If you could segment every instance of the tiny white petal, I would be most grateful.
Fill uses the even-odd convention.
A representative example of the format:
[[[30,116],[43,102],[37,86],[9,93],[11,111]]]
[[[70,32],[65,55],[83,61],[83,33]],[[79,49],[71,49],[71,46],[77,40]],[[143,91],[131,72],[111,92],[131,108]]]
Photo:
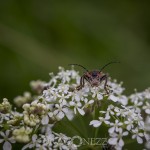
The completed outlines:
[[[132,134],[132,139],[135,139],[136,137],[135,133],[133,136]]]
[[[77,108],[80,114],[83,115],[85,114],[84,110],[79,108]]]
[[[124,142],[121,138],[119,141],[119,146],[123,147],[124,143]]]
[[[103,98],[104,97],[100,94],[97,95],[98,100],[102,100]]]
[[[123,136],[129,135],[128,134],[127,130],[126,132],[123,132]]]
[[[7,141],[6,141],[3,146],[3,150],[11,150],[12,148],[11,144]]]
[[[48,124],[49,120],[49,118],[46,114],[42,119],[41,123],[44,125]]]
[[[112,145],[116,145],[118,138],[110,138],[108,141],[109,144]]]
[[[147,142],[148,141],[150,140],[150,134],[146,133],[144,133],[144,136]]]
[[[32,137],[32,141],[35,142],[37,138],[37,135],[35,133]]]
[[[80,101],[80,96],[78,95],[75,96],[76,101]]]
[[[68,103],[72,106],[74,106],[75,102],[71,101]]]
[[[131,130],[131,126],[129,125],[127,125],[127,130],[130,131]]]
[[[139,133],[139,137],[140,135],[142,138],[143,134],[144,133]]]
[[[68,112],[68,108],[63,108],[63,112],[66,113]]]
[[[109,121],[105,121],[104,120],[105,124],[110,124],[110,122]]]
[[[90,125],[93,125],[95,127],[99,127],[101,124],[101,122],[97,120],[94,120],[90,122]]]
[[[122,128],[120,128],[118,129],[119,133],[122,133]]]
[[[6,130],[5,134],[6,132],[6,137],[8,137],[10,132],[10,130]]]
[[[91,100],[87,103],[91,104],[94,103],[94,100]]]
[[[77,104],[78,107],[81,107],[82,105],[79,101]]]
[[[147,109],[144,111],[148,114],[150,114],[150,109]]]
[[[108,132],[111,133],[113,133],[115,128],[114,127],[110,127],[112,128],[109,128]]]
[[[115,95],[111,95],[110,94],[109,99],[115,102],[119,101],[118,100],[118,97],[114,96]]]
[[[0,132],[0,135],[4,137],[5,137],[5,134],[2,132]]]
[[[137,141],[140,145],[141,144],[143,143],[143,139],[141,137],[137,136]]]
[[[63,112],[59,112],[57,115],[58,118],[61,119],[64,117],[64,113]]]
[[[105,117],[105,119],[109,120],[110,118],[110,116],[108,112]]]
[[[128,100],[126,96],[121,96],[120,102],[124,105],[127,105],[128,101]]]
[[[120,126],[124,124],[121,122],[118,123],[119,127]]]
[[[106,111],[100,111],[100,113],[106,113]]]

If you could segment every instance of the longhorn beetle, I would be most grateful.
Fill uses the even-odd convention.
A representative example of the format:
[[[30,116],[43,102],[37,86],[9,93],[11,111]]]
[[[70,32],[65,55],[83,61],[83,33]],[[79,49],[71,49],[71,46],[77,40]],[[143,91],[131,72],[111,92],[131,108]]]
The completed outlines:
[[[109,93],[106,87],[107,87],[107,77],[108,79],[107,75],[102,73],[102,70],[107,66],[113,63],[121,63],[119,62],[110,62],[106,64],[99,70],[96,70],[90,71],[83,66],[79,64],[68,64],[71,65],[75,65],[81,67],[86,71],[81,77],[80,81],[80,85],[76,87],[78,88],[75,89],[79,90],[83,88],[85,83],[85,80],[89,82],[92,87],[98,87],[101,82],[104,81],[105,81],[104,86],[104,88],[107,94],[109,94]]]

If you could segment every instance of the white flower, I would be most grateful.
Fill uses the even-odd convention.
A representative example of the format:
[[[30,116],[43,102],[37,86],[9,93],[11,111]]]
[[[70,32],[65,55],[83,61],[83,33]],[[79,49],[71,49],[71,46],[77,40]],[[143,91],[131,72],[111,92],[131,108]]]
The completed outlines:
[[[55,125],[53,124],[46,124],[48,125],[43,125],[41,129],[41,133],[44,134],[45,132],[45,135],[50,135],[52,132],[52,127]]]
[[[104,122],[106,124],[110,124],[110,121],[109,123],[108,118],[99,117],[99,120],[92,120],[89,125],[93,125],[94,127],[98,127]]]
[[[70,150],[68,148],[64,143],[60,142],[54,142],[54,146],[53,147],[54,149],[65,150]]]
[[[127,130],[129,131],[134,127],[133,122],[133,120],[129,119],[128,120],[124,122],[127,126],[126,127]]]
[[[54,149],[55,150],[57,149],[62,150],[77,150],[77,146],[73,143],[70,137],[68,137],[65,135],[61,133],[57,134],[59,133],[54,133],[55,137],[54,136],[53,146],[52,150]]]
[[[126,107],[125,110],[126,110],[124,114],[125,114],[127,118],[132,119],[134,119],[136,116],[135,110],[134,109],[130,109]]]
[[[32,99],[31,94],[28,92],[24,92],[23,96],[18,96],[14,98],[14,103],[19,107],[20,107],[24,104],[30,102]]]
[[[54,133],[55,137],[54,139],[58,141],[58,142],[62,142],[62,140],[65,144],[66,142],[67,141],[71,138],[68,137],[64,134],[61,133],[57,134],[59,133]]]
[[[43,141],[44,145],[45,145],[50,148],[50,146],[51,148],[55,139],[53,138],[55,138],[54,134],[48,134],[50,135],[43,136]]]
[[[73,102],[74,100],[77,101],[83,101],[85,97],[89,96],[87,95],[87,91],[90,89],[86,88],[82,88],[81,90],[72,92],[71,97]]]
[[[124,95],[119,95],[118,98],[119,96],[118,102],[119,102],[123,105],[127,105],[128,103],[128,98]]]
[[[109,105],[106,112],[106,118],[110,119],[110,115],[114,115],[114,110],[113,112],[114,106],[113,105]]]
[[[99,87],[95,87],[91,88],[91,90],[92,94],[93,92],[92,97],[94,97],[92,98],[97,97],[98,100],[102,100],[103,99],[103,95],[101,94],[99,90],[100,90]]]
[[[121,116],[125,117],[125,114],[126,110],[125,109],[121,109],[117,107],[115,107],[114,111],[115,111],[117,116]]]
[[[146,140],[146,141],[150,141],[150,134],[148,132],[144,132],[144,136]]]
[[[150,132],[150,116],[147,116],[145,120],[145,130]]]
[[[3,143],[4,142],[3,146],[3,150],[11,150],[12,148],[11,143],[15,143],[16,142],[13,137],[9,137],[10,131],[11,130],[6,130],[5,134],[4,132],[0,132],[0,136],[3,138],[0,138],[0,143]]]
[[[110,127],[111,126],[113,127],[109,128],[108,132],[111,133],[115,132],[114,131],[118,132],[119,128],[119,126],[122,126],[124,124],[122,123],[117,120],[115,120],[115,123],[110,123]]]
[[[143,108],[145,111],[145,113],[150,114],[150,103],[146,102],[146,106],[143,106]]]
[[[142,117],[140,113],[138,113],[134,119],[137,123],[138,124],[140,129],[144,129],[144,122]]]
[[[68,110],[67,106],[64,105],[60,103],[61,104],[55,104],[56,111],[55,109],[53,113],[58,119],[62,119],[68,111]]]
[[[131,100],[131,102],[138,101],[143,101],[144,100],[143,93],[140,93],[136,92],[136,91],[135,89],[135,94],[133,94],[129,97]]]
[[[124,89],[125,88],[121,87],[123,83],[122,81],[119,85],[117,82],[117,80],[112,81],[114,82],[110,82],[109,80],[108,84],[110,88],[110,92],[111,91],[116,94],[119,95],[121,95],[124,90]]]
[[[32,137],[32,142],[29,143],[22,148],[22,150],[24,150],[28,148],[30,148],[37,147],[35,146],[42,142],[40,138],[39,140],[37,136],[35,133]]]
[[[57,81],[57,80],[59,77],[58,76],[54,76],[54,75],[53,71],[52,73],[49,73],[49,75],[51,78],[48,84],[50,85],[48,86],[54,87],[56,85]]]
[[[42,93],[43,90],[46,85],[47,84],[43,81],[39,80],[35,81],[31,81],[30,84],[30,85],[33,91],[37,92],[38,94]],[[16,102],[16,104],[17,104],[17,103]]]
[[[47,146],[44,142],[44,144],[37,144],[36,146],[36,150],[47,150]]]
[[[63,92],[61,95],[59,94],[58,93],[59,103],[62,103],[64,106],[67,102],[65,101],[71,96],[68,94],[65,95]]]
[[[76,115],[77,111],[78,109],[78,112],[82,115],[86,114],[85,113],[83,109],[81,108],[82,106],[81,102],[78,102],[70,101],[69,105],[70,103],[70,106],[73,106],[74,108],[74,112]]]
[[[75,71],[72,67],[72,70],[69,70],[71,75],[72,80],[73,79],[75,79],[79,78],[79,72]]]
[[[143,139],[140,137],[143,137],[143,133],[139,133],[139,132],[138,128],[134,129],[131,131],[133,132],[132,139],[135,139],[136,138],[138,143],[141,144],[143,143]]]
[[[49,119],[48,115],[44,115],[43,114],[42,119],[41,121],[42,125],[47,125],[49,121]]]
[[[146,99],[150,99],[150,88],[146,89],[143,93],[143,94]]]
[[[68,149],[71,150],[77,150],[77,147],[72,141],[68,141],[67,144]]]
[[[87,101],[89,100],[86,98],[84,100],[85,105],[84,103],[83,109],[84,108],[88,108],[90,105],[94,103],[94,100]]]
[[[119,100],[118,96],[113,95],[115,94],[110,94],[108,98],[110,100],[115,101],[113,102],[118,102]]]
[[[140,113],[141,111],[141,109],[139,107],[144,103],[142,102],[137,100],[133,102],[135,104],[131,106],[128,107],[134,109],[135,109],[135,111]]]
[[[51,102],[57,101],[56,100],[58,97],[58,89],[57,89],[53,87],[52,87],[48,89],[43,91],[43,97],[44,97],[46,101]]]
[[[111,138],[109,138],[108,143],[111,145],[117,145],[119,147],[123,147],[124,146],[124,142],[122,138],[123,136],[127,136],[128,134],[128,132],[127,131],[123,132],[122,128],[119,128],[118,133],[114,133],[110,134]]]
[[[6,121],[10,120],[10,116],[12,115],[8,114],[10,113],[4,114],[0,112],[0,127],[2,122],[3,123],[5,121]]]
[[[71,72],[69,71],[64,71],[64,68],[60,67],[59,66],[59,70],[60,70],[58,74],[59,78],[63,80],[62,81],[63,83],[71,81],[70,80]]]
[[[62,83],[60,84],[59,84],[57,88],[58,88],[58,91],[63,93],[66,94],[67,94],[69,89],[69,85],[67,84]]]

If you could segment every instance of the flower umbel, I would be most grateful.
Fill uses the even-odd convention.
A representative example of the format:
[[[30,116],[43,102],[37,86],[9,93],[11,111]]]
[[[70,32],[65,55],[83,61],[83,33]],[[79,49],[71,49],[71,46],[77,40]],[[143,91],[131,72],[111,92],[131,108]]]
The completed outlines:
[[[11,150],[14,142],[24,144],[22,150],[28,149],[57,150],[55,149],[64,150],[75,150],[81,148],[75,143],[74,143],[71,137],[78,135],[84,138],[88,135],[90,136],[94,136],[94,138],[105,137],[108,139],[107,144],[118,150],[124,149],[128,144],[127,139],[132,139],[132,141],[136,142],[136,145],[144,143],[143,147],[150,148],[150,92],[149,88],[142,92],[135,91],[135,93],[128,96],[122,93],[125,89],[122,86],[122,82],[117,84],[117,80],[112,80],[109,77],[107,84],[110,93],[106,93],[104,86],[104,82],[100,83],[98,87],[92,87],[86,80],[83,88],[78,91],[76,87],[80,84],[80,78],[79,73],[73,69],[69,70],[59,67],[59,72],[55,75],[51,73],[49,82],[41,81],[32,81],[30,84],[36,95],[33,96],[30,92],[25,92],[23,96],[18,96],[13,100],[18,108],[13,108],[9,101],[5,97],[0,105],[0,141],[3,145],[3,150]],[[98,145],[91,144],[93,145],[86,145],[86,148],[93,148]],[[89,128],[94,128],[89,132]],[[81,147],[83,150],[82,144]]]

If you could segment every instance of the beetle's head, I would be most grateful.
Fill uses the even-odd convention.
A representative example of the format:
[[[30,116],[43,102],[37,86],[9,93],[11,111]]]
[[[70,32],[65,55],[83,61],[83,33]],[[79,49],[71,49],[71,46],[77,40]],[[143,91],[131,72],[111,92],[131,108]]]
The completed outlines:
[[[92,87],[93,86],[97,86],[95,87],[99,86],[100,82],[100,73],[101,75],[100,71],[90,71],[88,75],[88,80]]]

